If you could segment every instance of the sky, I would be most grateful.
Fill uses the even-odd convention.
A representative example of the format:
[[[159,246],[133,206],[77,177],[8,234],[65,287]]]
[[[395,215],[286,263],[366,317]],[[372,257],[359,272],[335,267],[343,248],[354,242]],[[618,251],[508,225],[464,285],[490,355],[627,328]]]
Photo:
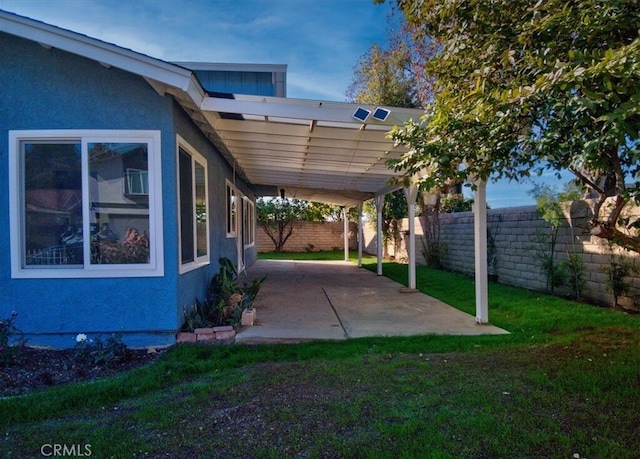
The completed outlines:
[[[373,43],[386,45],[390,2],[376,6],[372,0],[135,0],[131,1],[109,0],[0,0],[0,9],[22,15],[130,49],[166,61],[188,61],[226,63],[287,64],[287,97],[332,101],[346,101],[346,92],[353,79],[354,67]],[[488,183],[487,200],[490,207],[495,208],[534,204],[534,200],[528,193],[534,186],[530,183],[517,184],[506,182]],[[550,174],[542,177],[542,181],[553,184],[559,182]]]

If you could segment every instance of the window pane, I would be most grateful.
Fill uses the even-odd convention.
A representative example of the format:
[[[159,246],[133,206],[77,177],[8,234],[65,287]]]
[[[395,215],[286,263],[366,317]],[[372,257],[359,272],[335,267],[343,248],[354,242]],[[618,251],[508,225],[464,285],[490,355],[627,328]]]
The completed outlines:
[[[125,190],[125,194],[139,194],[148,195],[148,171],[139,170],[135,169],[127,169],[126,172]]]
[[[149,235],[149,195],[144,193],[142,176],[146,176],[148,169],[148,145],[144,143],[88,143],[89,165],[89,184],[91,235],[91,264],[118,264],[149,263],[150,242]],[[132,176],[127,171],[136,171]]]
[[[192,165],[191,157],[187,152],[180,148],[179,151],[179,170],[180,214],[180,230],[181,260],[182,264],[195,261],[194,234],[194,213],[193,190]]]
[[[249,236],[249,203],[248,199],[244,198],[243,201],[243,212],[242,216],[243,222],[243,238],[245,247],[250,243]]]
[[[227,215],[227,233],[231,234],[235,233],[236,229],[236,197],[235,190],[229,185],[227,185],[227,201],[226,205]]]
[[[196,205],[195,203],[196,221],[197,249],[197,256],[199,257],[207,255],[207,216],[206,193],[206,179],[205,168],[197,162],[195,162],[195,189]]]
[[[24,265],[79,265],[83,264],[82,192],[81,145],[77,143],[34,143],[23,143],[24,165],[24,182],[25,252]]]

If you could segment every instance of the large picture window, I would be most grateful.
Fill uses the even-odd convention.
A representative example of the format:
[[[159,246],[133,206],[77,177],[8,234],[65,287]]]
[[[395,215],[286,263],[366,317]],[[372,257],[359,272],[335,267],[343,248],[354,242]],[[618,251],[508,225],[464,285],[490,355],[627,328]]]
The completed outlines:
[[[179,204],[180,224],[180,272],[184,272],[209,263],[209,236],[208,211],[207,171],[205,158],[179,138],[178,159]]]
[[[159,132],[153,131],[11,131],[10,135],[11,213],[12,273],[13,277],[85,277],[158,276],[163,274],[162,252],[160,150]]]

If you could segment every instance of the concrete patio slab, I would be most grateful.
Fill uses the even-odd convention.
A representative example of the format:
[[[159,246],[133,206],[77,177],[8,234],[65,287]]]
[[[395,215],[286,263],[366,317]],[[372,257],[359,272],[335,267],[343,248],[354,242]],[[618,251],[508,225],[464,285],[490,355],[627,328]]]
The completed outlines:
[[[347,262],[259,260],[248,269],[241,281],[250,281],[266,274],[267,279],[263,284],[254,305],[257,311],[256,325],[239,329],[236,340],[241,343],[279,341],[334,340],[373,336],[405,336],[431,334],[456,335],[505,334],[509,332],[490,325],[477,325],[474,317],[421,293],[401,293],[403,286],[389,279]]]

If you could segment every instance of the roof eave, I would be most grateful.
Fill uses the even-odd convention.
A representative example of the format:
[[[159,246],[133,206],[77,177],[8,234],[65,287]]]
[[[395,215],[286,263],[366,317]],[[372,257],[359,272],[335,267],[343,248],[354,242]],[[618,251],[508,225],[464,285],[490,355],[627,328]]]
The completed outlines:
[[[195,103],[199,104],[204,93],[190,70],[119,46],[95,39],[87,36],[15,14],[0,10],[0,31],[37,42],[46,47],[55,48],[92,59],[106,66],[112,66],[181,90],[190,94]]]

